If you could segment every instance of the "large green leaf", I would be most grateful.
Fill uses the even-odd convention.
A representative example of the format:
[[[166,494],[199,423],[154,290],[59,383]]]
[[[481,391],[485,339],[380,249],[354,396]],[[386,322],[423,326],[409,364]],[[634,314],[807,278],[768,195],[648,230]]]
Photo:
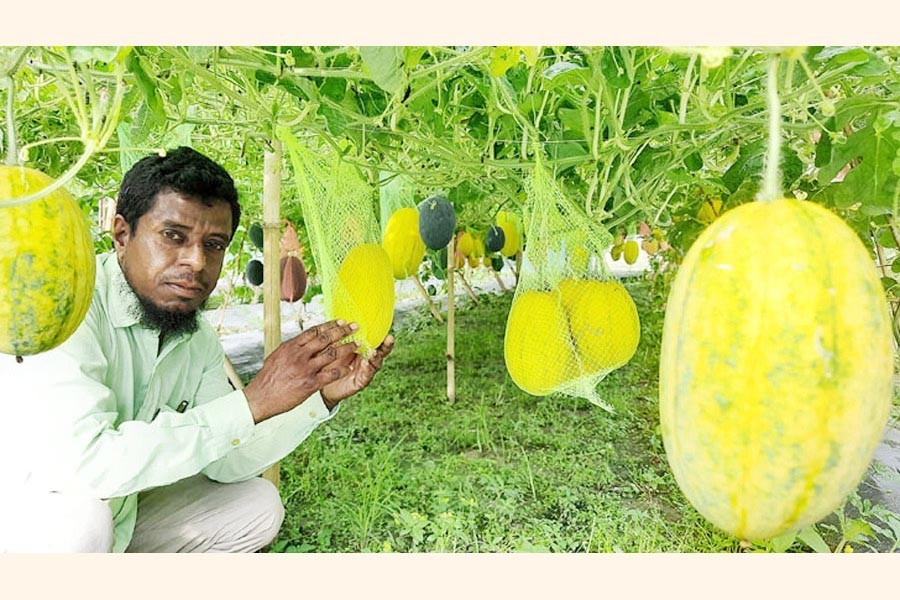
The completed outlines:
[[[369,71],[374,82],[382,89],[393,95],[407,86],[407,78],[403,67],[405,55],[404,48],[399,46],[363,46],[359,49],[364,65]]]
[[[849,136],[845,144],[832,144],[830,162],[819,171],[819,183],[830,188],[828,195],[836,207],[846,208],[860,201],[869,214],[878,213],[892,208],[898,184],[898,175],[894,168],[894,164],[900,156],[900,110],[879,113],[877,117],[871,118],[865,127]],[[861,162],[848,172],[841,182],[832,182],[836,175],[852,161],[857,159]]]
[[[764,168],[766,145],[766,140],[758,140],[749,144],[742,146],[738,158],[722,176],[722,181],[731,192],[735,192],[746,180],[754,181],[761,180]],[[792,149],[787,144],[783,144],[781,151],[781,168],[783,185],[787,185],[799,178],[803,171],[803,164]]]

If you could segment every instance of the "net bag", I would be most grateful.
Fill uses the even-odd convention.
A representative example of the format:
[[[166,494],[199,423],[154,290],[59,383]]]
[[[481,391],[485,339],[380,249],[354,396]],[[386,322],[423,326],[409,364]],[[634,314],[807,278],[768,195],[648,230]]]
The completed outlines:
[[[362,178],[356,169],[329,150],[313,150],[301,143],[286,128],[279,128],[278,133],[291,159],[300,199],[301,209],[309,236],[311,249],[320,276],[327,319],[341,319],[359,324],[359,329],[350,339],[360,343],[359,353],[370,356],[387,335],[392,324],[395,302],[393,273],[390,258],[379,242],[381,232],[374,211],[374,191]]]
[[[596,389],[599,382],[615,369],[627,363],[635,352],[639,339],[639,320],[635,304],[627,291],[609,272],[602,258],[613,237],[570,200],[539,160],[526,182],[525,227],[527,245],[524,251],[519,281],[507,321],[504,346],[506,366],[515,384],[527,393],[538,396],[560,393],[589,400],[607,410],[612,410],[600,397]]]

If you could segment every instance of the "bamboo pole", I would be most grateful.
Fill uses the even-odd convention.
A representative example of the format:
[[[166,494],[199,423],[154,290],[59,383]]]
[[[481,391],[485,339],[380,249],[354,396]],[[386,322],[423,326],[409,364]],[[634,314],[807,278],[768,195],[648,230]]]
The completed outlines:
[[[475,304],[478,304],[478,300],[477,297],[467,281],[463,272],[459,271],[458,274],[466,291]]]
[[[238,390],[242,390],[244,387],[243,383],[235,368],[233,364],[230,360],[226,354],[224,365],[227,377],[234,387]]]
[[[430,296],[425,289],[417,275],[413,275],[412,278],[419,290],[422,294],[432,314],[441,325],[444,322],[440,314]]]
[[[507,289],[499,273],[493,269],[493,266],[489,267],[495,278],[499,286],[503,293],[507,292]]]
[[[281,141],[272,140],[272,151],[266,150],[264,157],[263,194],[264,240],[263,248],[264,278],[263,284],[264,294],[264,359],[281,344],[280,283],[280,253],[279,234],[281,225],[280,220],[281,169],[282,157]],[[280,489],[280,479],[279,462],[269,467],[262,475],[276,486]]]
[[[516,255],[515,263],[516,267],[515,269],[516,285],[517,287],[521,271],[522,262],[522,258],[523,254],[521,250],[519,250]]]
[[[447,315],[447,347],[446,351],[447,367],[447,397],[451,402],[455,401],[455,362],[454,339],[454,283],[455,261],[455,239],[451,238],[448,248],[447,276],[446,275],[448,300]]]

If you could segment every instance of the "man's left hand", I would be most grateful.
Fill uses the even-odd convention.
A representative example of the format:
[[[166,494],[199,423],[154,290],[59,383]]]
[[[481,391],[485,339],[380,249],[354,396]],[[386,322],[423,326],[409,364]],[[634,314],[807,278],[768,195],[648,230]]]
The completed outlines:
[[[376,350],[373,356],[366,360],[360,355],[356,355],[351,365],[349,373],[345,376],[323,387],[321,391],[322,400],[330,411],[341,401],[355,394],[365,388],[372,380],[374,376],[381,368],[385,357],[392,352],[395,339],[392,335],[388,335],[383,342]]]

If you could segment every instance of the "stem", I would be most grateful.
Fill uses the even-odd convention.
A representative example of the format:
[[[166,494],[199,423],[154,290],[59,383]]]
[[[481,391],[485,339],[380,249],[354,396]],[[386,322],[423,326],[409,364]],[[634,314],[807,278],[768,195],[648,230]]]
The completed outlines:
[[[777,85],[777,78],[779,62],[777,55],[773,55],[770,59],[767,80],[767,100],[769,120],[768,143],[763,184],[759,199],[763,201],[777,200],[781,195],[780,153],[781,149],[781,121],[780,103]]]

